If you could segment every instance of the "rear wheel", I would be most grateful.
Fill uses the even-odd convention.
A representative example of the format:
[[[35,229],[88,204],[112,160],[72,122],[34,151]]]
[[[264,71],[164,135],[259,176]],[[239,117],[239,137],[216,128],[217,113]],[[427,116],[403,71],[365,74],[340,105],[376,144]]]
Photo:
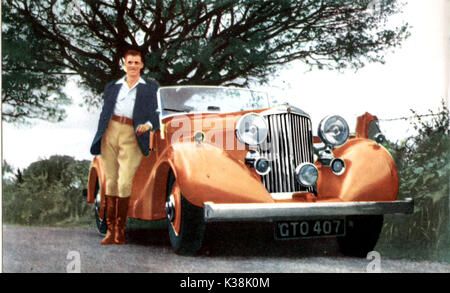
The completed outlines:
[[[340,250],[344,255],[360,257],[366,257],[368,253],[373,250],[378,240],[383,224],[383,215],[371,215],[369,216],[355,216],[347,217],[346,235],[342,237],[337,238]]]
[[[184,255],[193,255],[201,248],[203,240],[205,228],[205,225],[203,217],[203,209],[192,204],[183,196],[172,172],[169,176],[166,201],[166,212],[168,219],[169,236],[172,247],[177,254]]]
[[[103,236],[105,236],[107,231],[107,226],[106,219],[105,214],[106,216],[106,211],[104,208],[104,212],[101,216],[100,214],[101,198],[100,186],[99,182],[97,179],[95,190],[95,195],[96,195],[94,203],[94,211],[97,229],[99,233]]]

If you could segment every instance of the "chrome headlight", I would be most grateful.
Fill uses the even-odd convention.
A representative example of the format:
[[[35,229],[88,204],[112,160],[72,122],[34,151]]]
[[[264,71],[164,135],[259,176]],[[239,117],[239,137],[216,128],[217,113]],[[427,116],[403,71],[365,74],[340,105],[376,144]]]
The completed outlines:
[[[331,115],[333,116],[328,116],[321,120],[319,124],[318,134],[321,139],[324,143],[334,147],[340,146],[344,144],[347,140],[349,136],[349,128],[347,123],[343,117],[336,115]]]
[[[252,146],[256,146],[262,143],[266,138],[268,134],[268,126],[266,121],[261,115],[254,113],[249,113],[242,116],[238,121],[236,125],[236,134],[238,139],[243,143]]]
[[[295,170],[296,178],[299,184],[306,187],[312,186],[317,183],[318,177],[318,171],[314,164],[305,162],[305,163],[300,164]]]

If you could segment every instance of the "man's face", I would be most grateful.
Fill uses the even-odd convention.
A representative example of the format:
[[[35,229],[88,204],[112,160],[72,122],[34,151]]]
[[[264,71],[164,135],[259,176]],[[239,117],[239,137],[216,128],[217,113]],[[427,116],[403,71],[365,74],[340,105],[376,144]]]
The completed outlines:
[[[140,56],[138,55],[135,56],[131,55],[127,55],[125,58],[125,64],[124,64],[127,75],[127,76],[134,77],[138,77],[140,76],[140,72],[143,67],[143,64]]]

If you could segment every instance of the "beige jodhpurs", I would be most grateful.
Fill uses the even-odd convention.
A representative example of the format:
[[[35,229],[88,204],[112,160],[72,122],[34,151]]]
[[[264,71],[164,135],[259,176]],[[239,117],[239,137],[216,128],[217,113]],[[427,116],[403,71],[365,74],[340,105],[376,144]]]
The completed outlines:
[[[124,197],[129,197],[131,194],[133,179],[136,171],[139,166],[143,156],[137,142],[133,126],[115,121],[111,120],[102,138],[101,145],[101,157],[104,165],[106,176],[106,195]]]

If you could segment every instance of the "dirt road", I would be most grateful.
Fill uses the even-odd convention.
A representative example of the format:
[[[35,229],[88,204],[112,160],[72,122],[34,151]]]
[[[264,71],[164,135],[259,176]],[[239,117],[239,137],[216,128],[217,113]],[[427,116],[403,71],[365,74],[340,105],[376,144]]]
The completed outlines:
[[[374,268],[372,259],[343,257],[338,251],[336,240],[332,238],[285,241],[274,241],[271,228],[252,225],[242,226],[238,229],[232,225],[225,225],[208,228],[204,246],[196,257],[177,256],[171,249],[166,229],[149,229],[129,230],[127,234],[128,246],[100,246],[101,236],[92,228],[54,228],[13,226],[5,225],[3,229],[3,272],[59,272],[63,273],[77,270],[83,273],[92,272],[133,272],[216,273],[253,273],[354,272],[365,272]],[[450,264],[429,262],[417,262],[406,260],[395,260],[385,259],[381,255],[376,267],[382,272],[450,272]]]

